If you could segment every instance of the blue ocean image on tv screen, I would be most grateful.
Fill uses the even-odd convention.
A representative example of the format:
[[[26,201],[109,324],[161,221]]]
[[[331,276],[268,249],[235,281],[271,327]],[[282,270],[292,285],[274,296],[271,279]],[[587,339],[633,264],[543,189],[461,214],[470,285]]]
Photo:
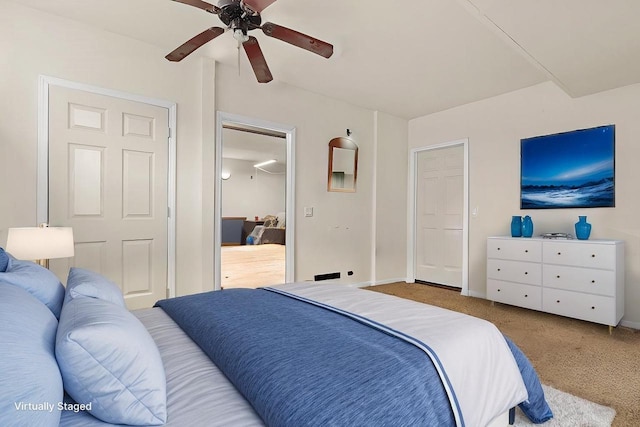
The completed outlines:
[[[611,207],[615,207],[615,190],[614,186],[615,170],[615,125],[608,125],[594,128],[536,137],[521,140],[521,209]]]

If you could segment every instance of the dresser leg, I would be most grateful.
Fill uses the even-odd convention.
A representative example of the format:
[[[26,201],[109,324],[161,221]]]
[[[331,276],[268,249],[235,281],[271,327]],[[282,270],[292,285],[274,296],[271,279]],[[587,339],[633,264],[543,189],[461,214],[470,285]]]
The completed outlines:
[[[612,335],[613,327],[614,326],[609,325],[609,334]]]

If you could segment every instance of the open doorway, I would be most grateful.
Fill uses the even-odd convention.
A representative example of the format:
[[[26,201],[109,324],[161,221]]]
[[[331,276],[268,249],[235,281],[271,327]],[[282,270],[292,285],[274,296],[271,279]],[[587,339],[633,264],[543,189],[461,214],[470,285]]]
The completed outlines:
[[[218,124],[216,145],[216,219],[215,289],[239,288],[252,288],[293,281],[293,229],[294,225],[293,198],[293,160],[294,128],[224,113],[218,113]]]

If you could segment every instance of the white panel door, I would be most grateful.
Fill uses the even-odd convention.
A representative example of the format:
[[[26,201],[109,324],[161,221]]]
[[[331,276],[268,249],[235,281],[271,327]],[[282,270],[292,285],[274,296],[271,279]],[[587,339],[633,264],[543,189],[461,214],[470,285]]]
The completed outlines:
[[[67,260],[51,260],[51,269],[64,280],[69,267],[74,266],[94,270],[120,285],[129,309],[151,307],[158,299],[166,298],[167,272],[168,117],[168,109],[138,102],[56,86],[50,86],[49,99],[49,222],[53,225],[74,227],[75,257]]]
[[[417,154],[416,211],[416,261],[416,280],[462,288],[464,184],[464,146],[458,145],[450,147],[422,151]]]

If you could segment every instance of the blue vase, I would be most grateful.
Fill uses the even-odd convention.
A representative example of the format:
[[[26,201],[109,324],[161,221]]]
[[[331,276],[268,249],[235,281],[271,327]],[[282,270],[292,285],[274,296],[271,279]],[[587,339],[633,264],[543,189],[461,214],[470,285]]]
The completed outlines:
[[[526,237],[528,238],[532,237],[533,233],[533,223],[531,217],[527,215],[522,221],[522,237]]]
[[[579,216],[579,221],[575,225],[575,230],[577,239],[582,240],[586,240],[589,238],[591,230],[591,224],[586,221],[587,216]]]
[[[512,216],[511,227],[511,236],[514,237],[520,237],[522,234],[522,220],[521,216]]]

